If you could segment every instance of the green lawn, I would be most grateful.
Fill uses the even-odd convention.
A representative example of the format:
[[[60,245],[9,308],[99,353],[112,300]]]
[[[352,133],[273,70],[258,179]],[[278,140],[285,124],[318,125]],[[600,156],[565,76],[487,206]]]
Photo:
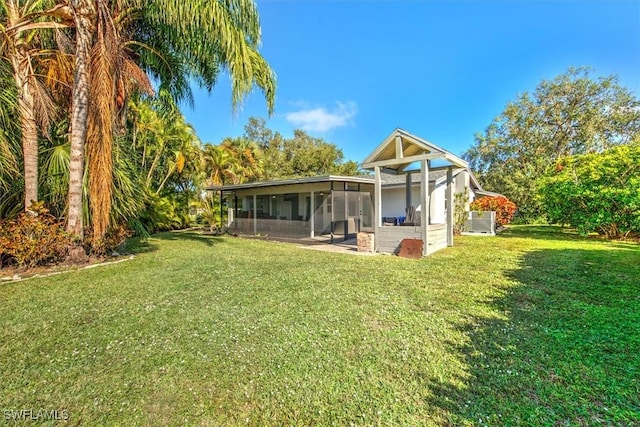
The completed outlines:
[[[159,235],[134,248],[136,259],[119,264],[0,286],[0,410],[68,410],[70,425],[495,425],[640,425],[640,245],[587,240],[551,227],[515,227],[496,237],[456,237],[456,246],[419,261],[388,256],[364,257],[305,250],[291,244],[177,233]]]

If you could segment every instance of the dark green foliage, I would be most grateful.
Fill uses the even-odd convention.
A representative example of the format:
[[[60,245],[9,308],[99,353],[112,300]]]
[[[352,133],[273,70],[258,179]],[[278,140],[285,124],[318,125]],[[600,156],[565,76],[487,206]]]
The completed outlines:
[[[138,226],[142,226],[146,232],[150,234],[162,231],[174,230],[187,227],[189,224],[188,209],[177,204],[175,200],[169,196],[160,196],[152,194],[147,197],[144,208],[139,214],[137,218]]]
[[[314,137],[299,129],[294,130],[293,138],[284,138],[280,133],[272,131],[266,127],[264,119],[251,117],[245,128],[245,137],[262,148],[264,155],[263,177],[268,180],[273,179],[313,176],[332,175],[354,176],[364,174],[357,163],[351,160],[345,161],[343,152],[334,144],[327,142],[321,138]]]
[[[524,93],[508,104],[502,114],[489,125],[483,134],[476,135],[475,145],[464,154],[486,189],[506,195],[518,205],[520,220],[535,221],[544,215],[536,195],[535,181],[553,171],[556,160],[564,156],[597,152],[617,145],[629,143],[640,134],[640,101],[628,90],[618,84],[618,79],[614,76],[592,79],[587,68],[572,69],[550,81],[543,80],[532,94]]]
[[[64,231],[63,224],[57,219],[39,202],[30,206],[30,211],[20,213],[16,219],[0,221],[0,265],[14,263],[22,267],[32,267],[49,263],[59,262],[63,260],[72,241],[71,237]]]
[[[576,228],[583,234],[594,232],[613,238],[632,232],[640,232],[640,143],[617,147],[607,150],[602,153],[574,156],[561,159],[557,164],[555,171],[551,176],[540,181],[540,193],[545,211],[551,221],[568,224]]]

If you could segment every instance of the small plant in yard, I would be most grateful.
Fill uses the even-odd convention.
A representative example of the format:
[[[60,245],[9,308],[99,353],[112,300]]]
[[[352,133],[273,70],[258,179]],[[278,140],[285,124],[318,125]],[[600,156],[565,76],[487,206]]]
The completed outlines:
[[[464,229],[465,224],[467,220],[469,212],[466,207],[466,203],[468,199],[468,194],[469,192],[467,187],[465,187],[463,192],[455,193],[454,198],[454,233],[460,235]]]
[[[14,263],[21,267],[30,267],[63,261],[72,242],[70,237],[64,230],[62,222],[53,217],[41,202],[31,204],[29,211],[20,213],[15,220],[0,221],[0,259],[4,265]]]
[[[218,203],[216,199],[212,197],[206,197],[202,202],[202,211],[200,215],[203,222],[209,226],[209,231],[213,233],[218,228],[217,225],[220,221],[221,224],[220,208]]]
[[[502,196],[484,196],[472,202],[470,208],[477,211],[496,211],[496,224],[498,227],[506,225],[510,223],[517,209],[516,205],[506,197]]]

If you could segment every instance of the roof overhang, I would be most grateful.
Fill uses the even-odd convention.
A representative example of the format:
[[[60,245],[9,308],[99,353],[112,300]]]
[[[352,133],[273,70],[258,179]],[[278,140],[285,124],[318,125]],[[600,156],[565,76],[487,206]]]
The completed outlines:
[[[317,176],[287,179],[268,181],[260,181],[238,184],[234,184],[218,186],[210,186],[206,187],[206,191],[230,191],[257,188],[276,187],[290,185],[294,185],[325,182],[341,182],[367,184],[374,184],[374,179],[367,177],[350,177],[329,175],[327,176]]]
[[[498,197],[504,197],[502,194],[484,190],[476,190],[475,192],[476,194],[481,196]]]

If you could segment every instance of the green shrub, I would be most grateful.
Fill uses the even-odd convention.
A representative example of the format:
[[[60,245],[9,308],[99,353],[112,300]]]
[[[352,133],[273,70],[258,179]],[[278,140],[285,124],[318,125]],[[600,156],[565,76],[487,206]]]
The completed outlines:
[[[138,219],[140,225],[132,227],[137,230],[139,226],[145,229],[149,234],[162,231],[166,231],[179,229],[187,227],[189,223],[188,209],[183,208],[178,201],[166,196],[161,196],[152,194],[147,197],[144,210],[140,213]]]
[[[553,222],[567,224],[575,228],[582,234],[596,232],[609,238],[618,238],[632,232],[640,232],[640,142],[632,145],[623,145],[598,153],[567,157],[559,160],[554,174],[539,181],[539,193],[548,218]]]
[[[465,187],[463,192],[455,193],[454,198],[454,233],[460,235],[463,230],[466,222],[468,218],[469,212],[466,208],[466,204],[468,199],[469,192],[467,187]]]
[[[68,250],[72,242],[72,238],[64,230],[63,224],[48,212],[41,202],[32,205],[29,212],[21,212],[16,219],[0,221],[0,258],[4,264],[11,263],[26,267],[32,267],[49,263],[59,262],[65,259]]]

